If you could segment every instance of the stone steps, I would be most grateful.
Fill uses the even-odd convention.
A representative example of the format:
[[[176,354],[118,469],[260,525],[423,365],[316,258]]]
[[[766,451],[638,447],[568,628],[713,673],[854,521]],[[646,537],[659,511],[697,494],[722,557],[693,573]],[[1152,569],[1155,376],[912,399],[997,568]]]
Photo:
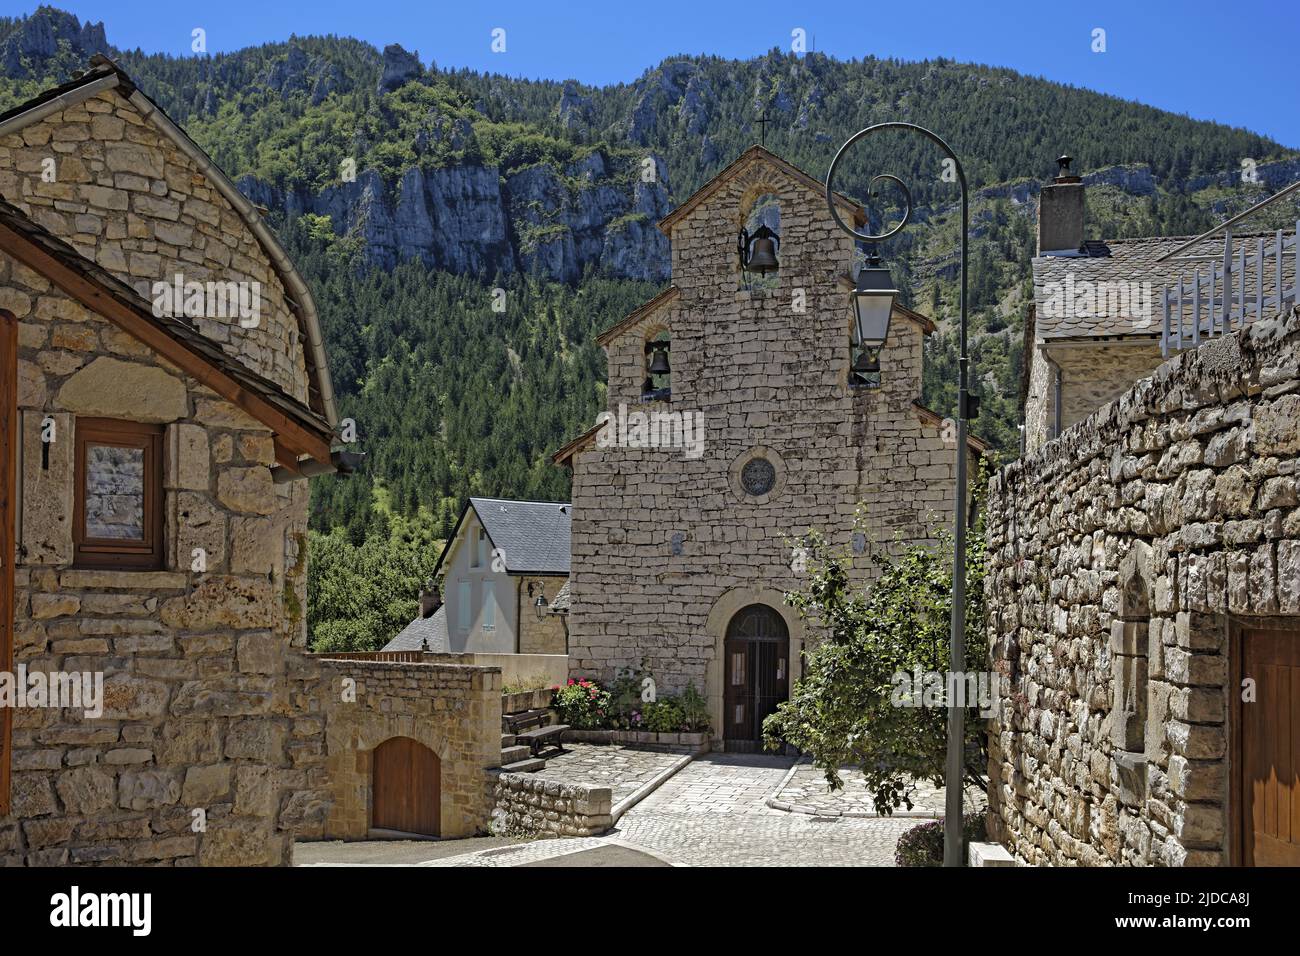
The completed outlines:
[[[514,746],[516,742],[516,736],[512,734],[502,733],[501,736],[501,748],[503,749]]]
[[[531,750],[529,746],[525,745],[513,745],[511,746],[503,747],[501,751],[501,762],[503,766],[507,764],[529,759],[531,755]]]
[[[546,764],[545,760],[538,758],[529,758],[505,764],[501,767],[501,771],[513,773],[531,773],[545,768]]]

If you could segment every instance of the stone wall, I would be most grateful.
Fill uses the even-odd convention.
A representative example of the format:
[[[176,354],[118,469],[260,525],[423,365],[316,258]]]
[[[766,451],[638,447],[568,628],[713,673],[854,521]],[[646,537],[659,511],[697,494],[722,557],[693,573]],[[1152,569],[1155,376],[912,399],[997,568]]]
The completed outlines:
[[[604,832],[613,825],[611,788],[577,784],[568,784],[527,774],[499,773],[492,775],[493,828],[495,832],[556,837],[593,836]]]
[[[325,766],[328,772],[328,795],[320,796],[320,805],[329,809],[317,828],[302,832],[306,838],[364,839],[371,828],[373,749],[392,737],[409,737],[438,754],[441,775],[440,836],[463,837],[487,831],[490,805],[485,772],[500,765],[501,707],[501,674],[498,668],[446,663],[392,663],[384,661],[332,660],[321,654],[318,681],[306,689],[300,705],[318,714],[323,724]]]
[[[721,645],[729,617],[748,603],[768,603],[785,615],[791,636],[791,676],[796,679],[804,636],[798,617],[783,606],[782,593],[801,583],[792,568],[795,539],[816,527],[837,547],[849,548],[861,502],[867,552],[890,545],[897,534],[910,541],[931,541],[934,528],[950,520],[956,443],[945,442],[938,425],[925,423],[913,405],[921,391],[923,325],[897,311],[881,358],[882,388],[849,387],[850,314],[845,277],[852,266],[852,242],[834,226],[822,196],[761,157],[743,166],[672,229],[673,281],[681,293],[608,342],[609,410],[704,413],[705,439],[702,456],[688,459],[681,450],[590,446],[573,458],[572,605],[569,619],[571,672],[609,680],[619,668],[649,663],[662,691],[679,691],[689,683],[711,696],[716,730],[722,708]],[[735,253],[736,235],[755,199],[766,192],[781,198],[780,272],[771,291],[745,291]],[[645,370],[644,342],[666,327],[671,334],[672,401],[638,404]],[[770,492],[754,497],[741,487],[740,470],[756,454],[773,464],[777,478]],[[864,583],[873,573],[865,552],[853,572]]]
[[[1032,864],[1211,865],[1227,862],[1232,848],[1228,779],[1231,657],[1228,637],[1235,624],[1300,619],[1300,313],[1292,313],[1181,354],[1036,453],[1003,469],[991,482],[988,509],[989,574],[986,583],[993,668],[1003,676],[999,716],[990,723],[990,812],[992,832],[1021,860]]]
[[[1025,408],[1026,452],[1031,454],[1039,450],[1050,440],[1055,421],[1055,372],[1048,361],[1049,357],[1059,365],[1061,372],[1061,429],[1067,428],[1123,394],[1138,380],[1150,374],[1163,361],[1158,341],[1147,341],[1136,344],[1092,344],[1066,347],[1049,345],[1035,347],[1031,360],[1030,385]]]
[[[258,327],[245,329],[229,319],[194,319],[198,330],[300,401],[308,395],[303,344],[278,275],[250,229],[195,164],[117,91],[109,90],[56,112],[0,138],[0,194],[42,226],[109,271],[152,302],[154,281],[171,281],[178,272],[188,281],[259,282],[262,299]],[[46,181],[49,160],[53,161],[53,181]],[[0,289],[0,307],[8,307]]]
[[[566,615],[549,613],[549,606],[568,579],[567,576],[523,576],[517,580],[518,614],[518,652],[522,654],[562,655],[567,653]],[[539,594],[544,595],[547,603],[540,620],[533,604]]]

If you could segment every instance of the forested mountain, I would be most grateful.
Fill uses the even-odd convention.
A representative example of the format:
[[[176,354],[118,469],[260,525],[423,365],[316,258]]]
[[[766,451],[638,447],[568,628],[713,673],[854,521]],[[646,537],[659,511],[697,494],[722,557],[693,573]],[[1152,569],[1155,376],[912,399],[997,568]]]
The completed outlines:
[[[746,61],[674,56],[630,83],[591,88],[571,81],[522,80],[421,63],[415,53],[338,37],[298,37],[233,53],[180,58],[112,48],[102,26],[44,6],[27,17],[0,20],[0,110],[70,77],[97,51],[107,52],[262,206],[316,291],[342,414],[356,419],[368,461],[360,477],[314,482],[314,523],[319,530],[341,527],[354,546],[399,528],[442,536],[467,494],[564,498],[567,475],[547,463],[550,451],[591,424],[601,401],[605,363],[592,335],[655,293],[668,277],[668,245],[653,223],[756,140],[820,178],[842,140],[868,123],[900,118],[938,130],[963,158],[973,194],[971,280],[974,376],[985,402],[975,431],[1014,455],[1023,322],[1038,184],[1054,173],[1054,157],[1068,151],[1088,183],[1092,236],[1188,234],[1205,228],[1300,176],[1300,157],[1265,137],[993,67],[936,60],[921,62],[773,52]],[[908,301],[941,324],[928,346],[924,402],[947,414],[955,403],[955,348],[949,327],[957,308],[957,186],[943,177],[938,150],[921,137],[892,136],[865,141],[845,165],[837,187],[862,199],[871,174],[893,172],[909,183],[915,203],[914,224],[883,250]],[[888,194],[867,204],[875,225],[897,213]],[[506,311],[490,307],[496,288],[506,290]],[[1296,219],[1294,205],[1260,226]],[[1241,176],[1248,159],[1258,181]]]

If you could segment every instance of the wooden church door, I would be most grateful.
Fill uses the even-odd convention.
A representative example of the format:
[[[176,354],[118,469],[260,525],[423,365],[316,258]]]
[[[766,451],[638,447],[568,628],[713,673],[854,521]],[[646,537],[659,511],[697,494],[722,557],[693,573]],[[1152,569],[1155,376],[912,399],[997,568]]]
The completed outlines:
[[[750,605],[737,613],[729,623],[724,645],[724,739],[729,750],[758,751],[762,749],[762,723],[788,695],[789,677],[789,637],[785,621],[777,611],[765,605]]]

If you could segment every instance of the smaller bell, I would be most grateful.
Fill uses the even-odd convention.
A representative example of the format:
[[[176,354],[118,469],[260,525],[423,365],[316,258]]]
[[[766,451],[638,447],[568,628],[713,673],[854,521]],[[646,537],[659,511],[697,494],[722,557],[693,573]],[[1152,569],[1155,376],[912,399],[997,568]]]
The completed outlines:
[[[879,349],[863,348],[852,366],[852,371],[858,374],[867,375],[880,372]]]
[[[654,350],[651,362],[649,366],[649,372],[653,375],[666,375],[671,373],[670,364],[667,350],[662,347],[658,347]]]

